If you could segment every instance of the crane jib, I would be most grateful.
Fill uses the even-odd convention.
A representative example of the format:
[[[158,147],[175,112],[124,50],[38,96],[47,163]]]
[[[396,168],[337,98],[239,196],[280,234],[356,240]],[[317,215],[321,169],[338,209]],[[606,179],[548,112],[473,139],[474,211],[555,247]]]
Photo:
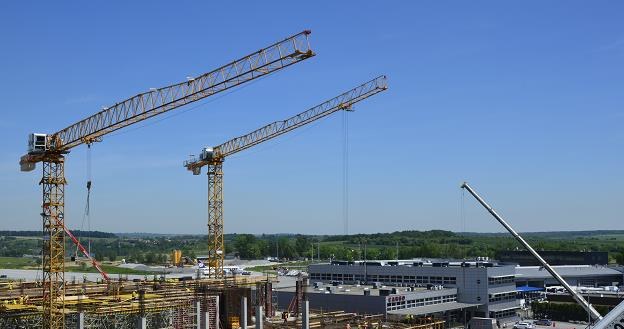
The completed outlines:
[[[45,143],[37,148],[29,147],[29,153],[21,158],[22,171],[30,171],[34,169],[34,164],[44,160],[45,156],[68,150],[81,144],[92,142],[111,132],[221,92],[274,72],[309,58],[315,55],[310,47],[309,40],[310,31],[303,31],[207,73],[183,82],[141,93],[101,111],[51,135],[39,134],[32,134],[36,136],[46,135]]]
[[[223,158],[279,136],[285,133],[297,128],[329,115],[337,111],[347,109],[352,105],[360,101],[387,89],[387,80],[386,76],[379,76],[354,88],[318,105],[296,115],[281,121],[276,121],[263,127],[241,136],[235,138],[213,148],[204,148],[198,157],[186,161],[182,164],[194,174],[198,175],[203,167],[218,159]]]

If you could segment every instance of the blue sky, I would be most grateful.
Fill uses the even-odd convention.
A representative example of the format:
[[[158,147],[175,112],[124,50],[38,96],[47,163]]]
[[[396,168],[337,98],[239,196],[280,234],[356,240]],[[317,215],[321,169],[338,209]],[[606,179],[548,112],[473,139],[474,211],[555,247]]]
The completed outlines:
[[[473,200],[465,196],[465,225],[461,221],[462,181],[467,180],[520,231],[603,229],[623,229],[624,126],[624,3],[615,1],[531,1],[514,3],[494,1],[448,2],[339,1],[217,4],[210,2],[136,2],[65,2],[61,3],[1,2],[0,7],[0,86],[3,100],[0,124],[0,207],[3,211],[0,229],[41,229],[39,172],[19,173],[18,159],[25,151],[28,132],[54,132],[107,106],[152,87],[163,86],[208,71],[304,29],[312,29],[311,43],[318,56],[221,96],[165,120],[157,118],[108,137],[93,147],[92,229],[117,232],[206,233],[206,176],[192,176],[181,165],[188,155],[306,109],[381,74],[388,75],[390,90],[358,104],[354,113],[349,113],[350,232],[439,229],[492,232],[502,230]],[[271,233],[282,232],[342,234],[342,115],[338,114],[225,160],[225,232]],[[86,194],[86,146],[74,148],[67,160],[67,224],[72,228],[87,228],[81,224]]]

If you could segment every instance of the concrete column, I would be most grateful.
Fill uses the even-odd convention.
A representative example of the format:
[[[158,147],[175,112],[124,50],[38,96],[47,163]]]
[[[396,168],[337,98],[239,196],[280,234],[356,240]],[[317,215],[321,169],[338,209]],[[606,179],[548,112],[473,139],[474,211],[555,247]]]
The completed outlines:
[[[309,302],[310,301],[306,300],[303,302],[302,309],[302,329],[309,329]]]
[[[147,329],[147,327],[146,318],[142,316],[138,320],[137,326],[138,324],[138,329]]]
[[[202,329],[201,326],[201,314],[202,316],[201,309],[201,305],[200,301],[197,301],[196,304],[196,328],[198,329]]]
[[[203,329],[213,329],[209,327],[211,326],[210,325],[209,312],[205,311],[207,312],[204,312],[205,324]]]
[[[219,312],[220,314],[219,303],[219,296],[216,296],[216,314],[215,319],[216,327],[214,328],[209,328],[212,329],[220,329],[220,317]]]
[[[263,329],[263,319],[264,321],[263,307],[261,306],[257,306],[256,308],[256,312],[255,329]]]
[[[241,302],[240,322],[240,325],[242,329],[246,329],[247,327],[247,297],[242,297]]]
[[[79,312],[78,315],[78,329],[84,329],[84,312]]]

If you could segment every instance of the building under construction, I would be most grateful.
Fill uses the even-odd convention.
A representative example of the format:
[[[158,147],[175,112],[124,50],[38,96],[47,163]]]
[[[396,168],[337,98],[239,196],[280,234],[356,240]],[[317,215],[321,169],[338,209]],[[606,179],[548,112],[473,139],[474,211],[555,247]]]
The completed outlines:
[[[42,191],[41,216],[43,239],[41,255],[42,276],[40,281],[1,284],[0,293],[0,328],[220,328],[227,329],[245,327],[251,315],[247,308],[257,307],[254,312],[269,318],[274,317],[271,282],[227,278],[224,270],[223,165],[224,158],[337,112],[350,110],[354,104],[387,89],[386,76],[379,76],[305,111],[281,121],[275,121],[248,134],[233,139],[215,147],[203,149],[199,157],[183,163],[185,168],[198,175],[203,166],[207,166],[209,183],[208,212],[208,258],[198,266],[209,279],[165,280],[112,280],[66,226],[65,195],[65,163],[67,155],[77,146],[86,145],[89,149],[110,133],[247,83],[316,56],[310,47],[309,36],[311,32],[306,30],[291,36],[208,72],[162,88],[153,88],[116,103],[63,129],[50,133],[32,133],[28,140],[28,152],[20,158],[21,171],[33,171],[38,163],[43,167],[40,183]],[[102,283],[70,282],[65,278],[66,237],[72,241],[103,277]],[[348,315],[338,313],[322,317],[322,323],[334,323],[340,319],[349,319]],[[173,261],[176,266],[183,266],[180,252],[174,252]],[[87,182],[87,210],[92,183],[89,176]],[[309,325],[309,312],[298,312],[305,315]],[[285,322],[274,326],[288,325],[288,313]]]
[[[98,283],[88,282],[66,282],[64,328],[145,329],[149,328],[170,329],[239,329],[254,325],[256,329],[270,328],[343,328],[349,326],[364,328],[378,328],[383,327],[401,329],[443,329],[445,323],[442,319],[418,318],[403,322],[387,323],[384,314],[349,313],[344,311],[311,310],[303,294],[285,302],[296,307],[279,309],[272,285],[274,278],[260,277],[239,277],[220,279],[187,279],[121,280]],[[39,328],[44,324],[42,308],[43,290],[40,282],[3,282],[0,291],[0,328],[16,329]]]
[[[235,278],[226,280],[207,279],[199,280],[169,279],[121,281],[111,281],[103,283],[82,282],[66,283],[64,320],[66,328],[221,328],[225,329],[238,328],[241,298],[246,297],[251,301],[250,306],[262,306],[269,316],[273,311],[271,304],[272,299],[255,292],[271,291],[266,289],[267,281],[251,278]],[[0,299],[0,328],[30,328],[41,327],[43,323],[42,305],[43,293],[41,282],[15,282],[2,284]]]

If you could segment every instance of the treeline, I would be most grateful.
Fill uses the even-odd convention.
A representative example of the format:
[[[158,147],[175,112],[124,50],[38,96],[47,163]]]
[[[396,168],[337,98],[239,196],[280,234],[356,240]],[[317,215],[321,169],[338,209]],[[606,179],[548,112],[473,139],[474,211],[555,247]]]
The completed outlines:
[[[379,234],[361,234],[349,236],[307,236],[303,235],[287,236],[256,236],[249,234],[239,234],[233,238],[233,247],[240,257],[246,259],[252,259],[270,256],[282,259],[314,258],[327,259],[356,260],[368,259],[372,260],[379,259],[410,258],[422,257],[437,258],[458,258],[482,256],[488,256],[493,257],[498,247],[484,243],[476,243],[468,238],[458,236],[452,232],[436,230],[434,231],[409,231]]]
[[[229,234],[225,235],[225,252],[229,255],[237,255],[244,259],[256,259],[268,257],[276,257],[293,260],[302,258],[354,260],[373,259],[447,258],[463,259],[484,256],[495,258],[498,252],[505,250],[517,250],[520,246],[512,237],[504,235],[463,234],[440,230],[419,231],[414,230],[389,233],[362,234],[331,236],[280,234],[273,235]],[[207,254],[207,237],[198,235],[137,235],[127,236],[101,232],[85,232],[77,230],[73,232],[98,260],[112,261],[124,259],[129,262],[152,264],[162,264],[170,260],[172,250],[177,249],[182,250],[183,255],[191,258]],[[619,236],[607,230],[603,235],[595,235],[591,237],[567,237],[556,234],[552,237],[527,235],[526,239],[536,250],[607,251],[612,261],[624,265],[624,234]],[[23,237],[41,237],[41,231],[0,231],[0,256],[9,257],[20,257],[25,254],[41,255],[42,240]],[[76,248],[68,238],[66,244],[66,257],[76,255]]]
[[[113,233],[110,233],[98,231],[89,231],[76,230],[71,231],[76,237],[80,237],[103,238],[114,238],[118,237]],[[42,237],[42,231],[0,231],[0,236],[26,237]]]
[[[234,235],[226,250],[238,253],[241,258],[251,259],[270,256],[288,259],[311,258],[351,260],[373,259],[447,258],[463,259],[484,256],[495,258],[500,251],[522,249],[513,237],[502,235],[468,235],[440,230],[430,231],[405,231],[389,233],[343,235],[333,236],[280,235],[276,236],[267,235],[257,236],[246,234]],[[624,240],[614,238],[612,233],[601,237],[596,235],[589,239],[583,237],[571,238],[556,234],[552,237],[539,234],[538,236],[530,235],[526,237],[530,244],[539,250],[604,251],[608,252],[613,262],[624,264]]]

